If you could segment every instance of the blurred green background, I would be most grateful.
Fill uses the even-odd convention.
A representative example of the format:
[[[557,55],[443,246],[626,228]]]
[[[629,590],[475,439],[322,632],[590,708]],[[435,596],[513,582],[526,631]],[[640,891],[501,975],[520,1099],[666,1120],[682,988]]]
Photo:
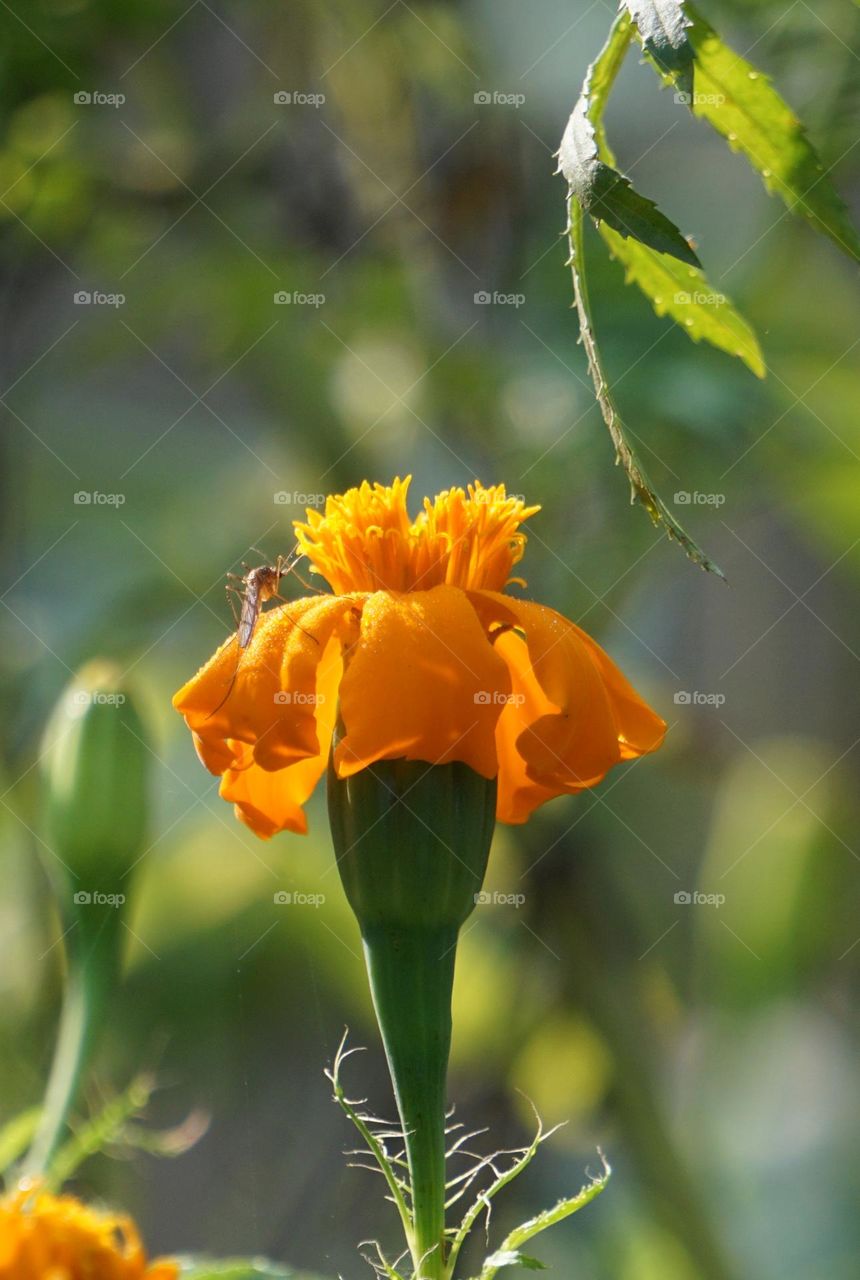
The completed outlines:
[[[414,498],[478,476],[541,503],[524,562],[530,592],[589,628],[672,725],[664,751],[613,775],[592,794],[552,803],[524,828],[498,830],[488,888],[525,901],[479,907],[460,948],[451,1097],[469,1127],[492,1126],[484,1148],[521,1144],[532,1130],[527,1094],[549,1123],[570,1122],[494,1212],[493,1235],[580,1184],[604,1148],[616,1173],[601,1201],[541,1241],[540,1257],[576,1280],[848,1280],[858,1255],[858,726],[860,392],[857,270],[763,193],[755,175],[629,56],[607,118],[621,165],[697,243],[709,276],[757,325],[770,373],[765,383],[658,318],[589,235],[597,319],[620,401],[660,491],[720,496],[680,512],[729,577],[728,587],[696,570],[631,507],[587,380],[565,266],[564,191],[552,157],[584,73],[612,21],[609,3],[424,2],[145,3],[141,0],[12,0],[0,13],[4,576],[0,630],[3,713],[0,1015],[2,1120],[40,1098],[62,983],[62,948],[47,881],[37,761],[44,724],[70,672],[95,654],[115,658],[135,682],[154,732],[151,838],[134,878],[125,978],[87,1090],[94,1107],[146,1066],[160,1078],[151,1122],[176,1125],[195,1107],[212,1114],[207,1136],[178,1160],[94,1158],[79,1175],[81,1190],[120,1201],[138,1216],[152,1249],[266,1254],[333,1275],[371,1274],[354,1250],[359,1238],[397,1242],[396,1220],[371,1174],[347,1169],[340,1150],[354,1143],[321,1075],[345,1027],[370,1051],[350,1064],[354,1090],[391,1109],[354,926],[332,865],[322,795],[311,804],[311,835],[261,843],[231,818],[169,700],[232,626],[222,576],[245,559],[288,551],[303,498],[412,471]],[[858,10],[849,3],[710,3],[707,17],[774,78],[800,113],[844,197],[860,204]],[[280,889],[326,895],[322,907],[275,905]],[[725,896],[721,906],[675,900],[694,891]]]

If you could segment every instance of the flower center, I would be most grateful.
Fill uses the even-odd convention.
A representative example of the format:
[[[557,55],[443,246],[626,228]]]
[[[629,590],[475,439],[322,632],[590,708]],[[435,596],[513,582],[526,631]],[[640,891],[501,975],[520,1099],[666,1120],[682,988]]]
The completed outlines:
[[[485,489],[477,480],[467,491],[456,487],[424,501],[424,510],[411,522],[405,503],[411,476],[387,486],[365,482],[341,495],[327,497],[325,512],[309,511],[307,523],[294,522],[299,546],[317,572],[326,578],[335,594],[384,590],[399,592],[427,590],[442,583],[468,589],[503,590],[512,579],[511,570],[522,558],[527,538],[518,527],[540,509],[506,493],[504,484]]]

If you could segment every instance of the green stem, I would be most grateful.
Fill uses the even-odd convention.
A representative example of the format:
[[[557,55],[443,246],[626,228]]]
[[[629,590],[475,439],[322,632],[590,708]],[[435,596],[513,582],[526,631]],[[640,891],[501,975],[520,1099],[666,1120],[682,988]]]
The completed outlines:
[[[361,930],[371,990],[404,1134],[411,1189],[411,1218],[407,1232],[417,1280],[448,1280],[451,1272],[445,1235],[445,1173],[446,1075],[451,1038],[451,1002],[458,932],[473,909],[483,882],[494,825],[497,785],[459,762],[433,766],[418,761],[384,761],[341,780],[330,764],[328,781],[329,815],[342,883]]]
[[[446,1077],[451,1037],[451,1000],[458,928],[445,927],[416,931],[376,925],[365,929],[363,938],[370,985],[403,1128],[413,1196],[413,1237],[410,1243],[417,1280],[444,1280],[448,1273],[445,1258],[445,1149]]]
[[[68,948],[68,972],[55,1051],[47,1087],[41,1120],[24,1165],[24,1172],[29,1176],[41,1176],[48,1170],[62,1140],[70,1112],[77,1096],[82,1076],[93,1046],[114,975],[118,935],[118,913],[115,907],[106,907],[98,927],[93,934],[79,920],[73,927],[79,936],[72,935]]]

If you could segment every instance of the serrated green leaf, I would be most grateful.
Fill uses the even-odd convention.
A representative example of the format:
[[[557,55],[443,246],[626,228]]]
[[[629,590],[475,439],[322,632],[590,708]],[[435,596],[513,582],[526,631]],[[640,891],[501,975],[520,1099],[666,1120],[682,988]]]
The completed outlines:
[[[518,1266],[524,1269],[535,1270],[547,1269],[543,1263],[536,1259],[527,1256],[516,1250],[504,1250],[496,1253],[486,1259],[484,1265],[500,1269],[504,1267]]]
[[[624,267],[627,282],[636,284],[649,299],[657,315],[670,315],[694,341],[704,341],[742,360],[757,377],[764,377],[767,369],[755,332],[726,295],[713,288],[703,272],[628,238],[621,237],[609,226],[601,224],[599,230],[611,253]]]
[[[598,145],[594,126],[588,115],[591,97],[591,67],[579,100],[570,116],[559,150],[559,170],[568,181],[570,192],[598,223],[605,222],[621,235],[631,237],[661,252],[672,255],[695,266],[700,265],[696,254],[678,229],[650,200],[636,192],[629,180],[599,158]]]
[[[610,388],[594,333],[587,286],[582,267],[584,255],[582,210],[575,198],[569,201],[569,238],[571,250],[570,264],[573,278],[575,303],[580,322],[580,333],[599,406],[615,448],[616,462],[623,467],[631,487],[631,500],[642,504],[655,525],[662,527],[669,536],[677,541],[691,560],[702,568],[723,577],[722,571],[686,531],[655,490],[631,443],[617,404]]]
[[[537,1215],[510,1232],[497,1252],[485,1260],[481,1270],[479,1280],[493,1280],[501,1266],[524,1265],[519,1247],[551,1226],[572,1215],[587,1205],[605,1189],[611,1175],[611,1170],[602,1155],[603,1163],[603,1173],[584,1185],[576,1195],[560,1201],[552,1208]]]
[[[685,13],[682,0],[625,0],[625,4],[647,53],[652,57],[659,67],[677,86],[679,90],[687,94],[692,93],[693,79],[694,50],[687,35],[691,23]]]
[[[724,294],[714,288],[701,270],[626,237],[621,237],[607,223],[601,223],[599,229],[613,256],[624,265],[627,282],[636,284],[649,299],[658,315],[669,314],[694,341],[703,340],[743,360],[758,377],[765,375],[764,360],[754,331]],[[608,97],[626,51],[631,32],[630,18],[623,14],[615,25],[603,49],[591,67],[588,114],[594,126],[599,157],[612,165],[615,161],[600,120]]]
[[[694,114],[708,121],[735,149],[744,153],[769,190],[780,197],[792,213],[804,217],[820,232],[828,236],[849,255],[860,262],[860,240],[843,203],[831,182],[799,119],[762,72],[727,47],[703,17],[688,4],[688,12],[692,22],[688,35],[696,56],[695,87],[692,106]]]
[[[262,1259],[230,1259],[216,1260],[200,1257],[186,1257],[178,1258],[182,1280],[323,1280],[306,1272],[298,1272]]]

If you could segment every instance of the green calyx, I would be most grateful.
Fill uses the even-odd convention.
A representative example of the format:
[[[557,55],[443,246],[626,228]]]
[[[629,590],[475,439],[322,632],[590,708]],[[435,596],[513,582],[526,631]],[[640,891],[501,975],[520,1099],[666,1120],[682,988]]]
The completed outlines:
[[[450,1273],[445,1232],[445,1161],[446,1077],[451,1038],[451,997],[459,929],[473,909],[483,882],[495,820],[496,785],[460,762],[442,765],[399,760],[380,762],[345,780],[338,779],[331,764],[328,777],[329,814],[337,862],[344,888],[361,929],[371,990],[403,1129],[411,1195],[408,1230],[416,1280],[446,1280]]]
[[[43,757],[45,832],[48,845],[65,868],[77,893],[113,893],[143,848],[147,814],[147,779],[151,755],[143,722],[119,671],[111,664],[99,661],[90,663],[79,671],[64,691],[47,726]]]
[[[49,1175],[51,1165],[61,1143],[119,971],[123,910],[130,893],[130,873],[145,845],[147,803],[146,788],[150,751],[144,726],[118,669],[105,662],[92,662],[81,670],[64,691],[47,726],[43,756],[43,823],[48,870],[56,892],[67,962],[67,974],[58,1036],[40,1123],[24,1166],[28,1175]]]

